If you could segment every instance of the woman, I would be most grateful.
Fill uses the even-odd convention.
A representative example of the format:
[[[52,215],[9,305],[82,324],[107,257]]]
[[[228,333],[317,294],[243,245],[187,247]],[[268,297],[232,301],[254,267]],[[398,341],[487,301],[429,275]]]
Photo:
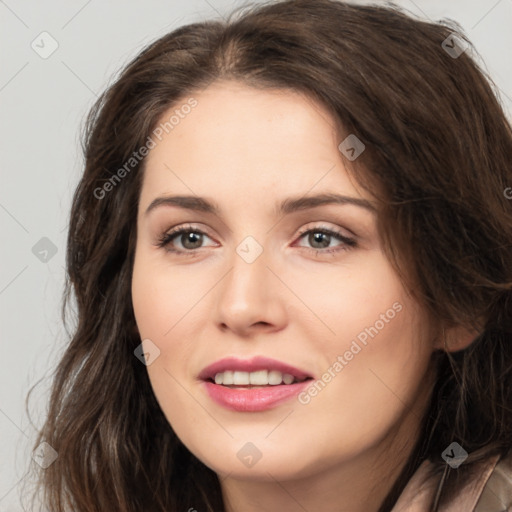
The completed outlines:
[[[56,373],[47,420],[38,440],[54,454],[41,475],[46,505],[53,511],[350,511],[502,511],[511,505],[512,385],[512,204],[507,191],[512,184],[512,130],[486,77],[469,55],[470,42],[447,26],[416,20],[394,8],[352,5],[328,0],[289,0],[254,8],[226,22],[205,22],[182,27],[145,48],[103,95],[89,116],[85,141],[85,172],[74,196],[67,252],[69,288],[76,296],[79,323]]]

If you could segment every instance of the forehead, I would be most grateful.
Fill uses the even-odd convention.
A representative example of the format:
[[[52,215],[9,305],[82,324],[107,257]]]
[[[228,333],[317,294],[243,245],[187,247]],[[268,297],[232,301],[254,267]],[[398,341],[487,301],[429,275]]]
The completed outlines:
[[[234,82],[216,82],[206,89],[184,98],[171,107],[160,119],[161,134],[146,160],[142,199],[148,201],[150,195],[174,191],[215,195],[223,193],[238,197],[254,197],[258,194],[306,194],[310,190],[317,192],[329,190],[358,197],[366,197],[348,174],[339,151],[340,136],[335,127],[335,120],[325,108],[304,95],[290,90],[258,89]],[[193,108],[179,109],[185,104],[196,104]],[[173,116],[173,123],[164,124]]]

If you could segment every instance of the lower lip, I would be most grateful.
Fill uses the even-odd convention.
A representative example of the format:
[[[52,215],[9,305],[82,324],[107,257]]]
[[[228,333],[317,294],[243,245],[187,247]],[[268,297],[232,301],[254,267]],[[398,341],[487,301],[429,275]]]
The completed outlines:
[[[257,388],[253,388],[241,389],[231,388],[208,381],[203,382],[207,392],[212,399],[220,405],[228,409],[240,412],[257,412],[267,410],[297,395],[313,381],[311,379],[302,382],[288,385],[280,385]]]

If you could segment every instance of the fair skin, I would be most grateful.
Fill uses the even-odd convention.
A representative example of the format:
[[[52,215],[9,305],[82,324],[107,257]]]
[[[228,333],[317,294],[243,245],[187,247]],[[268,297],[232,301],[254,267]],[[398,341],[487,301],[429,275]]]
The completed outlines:
[[[401,470],[412,449],[434,380],[429,361],[433,350],[441,347],[426,337],[426,315],[403,286],[380,247],[375,211],[352,204],[327,204],[278,215],[275,205],[287,199],[331,193],[372,201],[349,176],[338,149],[341,139],[328,112],[321,106],[292,91],[258,90],[232,82],[217,82],[193,96],[198,103],[148,154],[139,204],[132,295],[134,311],[141,340],[150,339],[161,353],[147,368],[153,390],[170,425],[191,452],[219,475],[228,512],[318,511],[329,512],[376,512]],[[396,303],[402,307],[307,405],[294,398],[262,412],[239,412],[226,409],[207,396],[197,375],[206,366],[228,355],[244,359],[259,355],[277,359],[304,370],[318,379],[351,347],[351,343]],[[156,198],[169,195],[198,196],[219,206],[218,214],[163,204],[145,212]],[[192,245],[188,237],[177,235],[169,246],[183,253],[176,254],[156,245],[158,238],[175,227],[192,225],[189,231],[205,233],[200,244]],[[247,236],[254,237],[264,252],[250,264],[235,251]],[[320,228],[333,230],[357,242],[351,247],[332,236],[320,243],[300,230]],[[253,443],[263,455],[255,465],[247,468],[236,455],[247,442]],[[460,349],[472,338],[458,330],[450,347]],[[162,119],[169,119],[175,105]]]

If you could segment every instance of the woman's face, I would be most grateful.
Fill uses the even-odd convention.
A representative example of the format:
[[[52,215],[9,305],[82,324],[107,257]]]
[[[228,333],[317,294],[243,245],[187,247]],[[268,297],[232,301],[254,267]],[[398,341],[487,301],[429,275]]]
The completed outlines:
[[[381,249],[370,197],[357,188],[344,167],[332,118],[322,107],[291,91],[262,91],[231,82],[218,82],[169,110],[161,122],[167,121],[178,109],[179,115],[160,132],[147,158],[138,211],[137,240],[132,287],[134,312],[144,349],[149,355],[147,369],[154,393],[170,425],[189,450],[214,471],[240,478],[277,479],[304,477],[358,460],[373,460],[376,453],[391,449],[391,436],[398,434],[401,448],[415,437],[420,415],[430,391],[429,361],[433,346],[427,341],[424,315],[399,280]],[[178,227],[188,232],[167,237],[167,246],[158,247],[159,241]],[[344,202],[322,200],[335,195],[351,198]],[[241,359],[214,367],[207,367],[226,358]],[[269,360],[250,364],[258,356]],[[181,201],[168,199],[176,196],[187,197]]]

